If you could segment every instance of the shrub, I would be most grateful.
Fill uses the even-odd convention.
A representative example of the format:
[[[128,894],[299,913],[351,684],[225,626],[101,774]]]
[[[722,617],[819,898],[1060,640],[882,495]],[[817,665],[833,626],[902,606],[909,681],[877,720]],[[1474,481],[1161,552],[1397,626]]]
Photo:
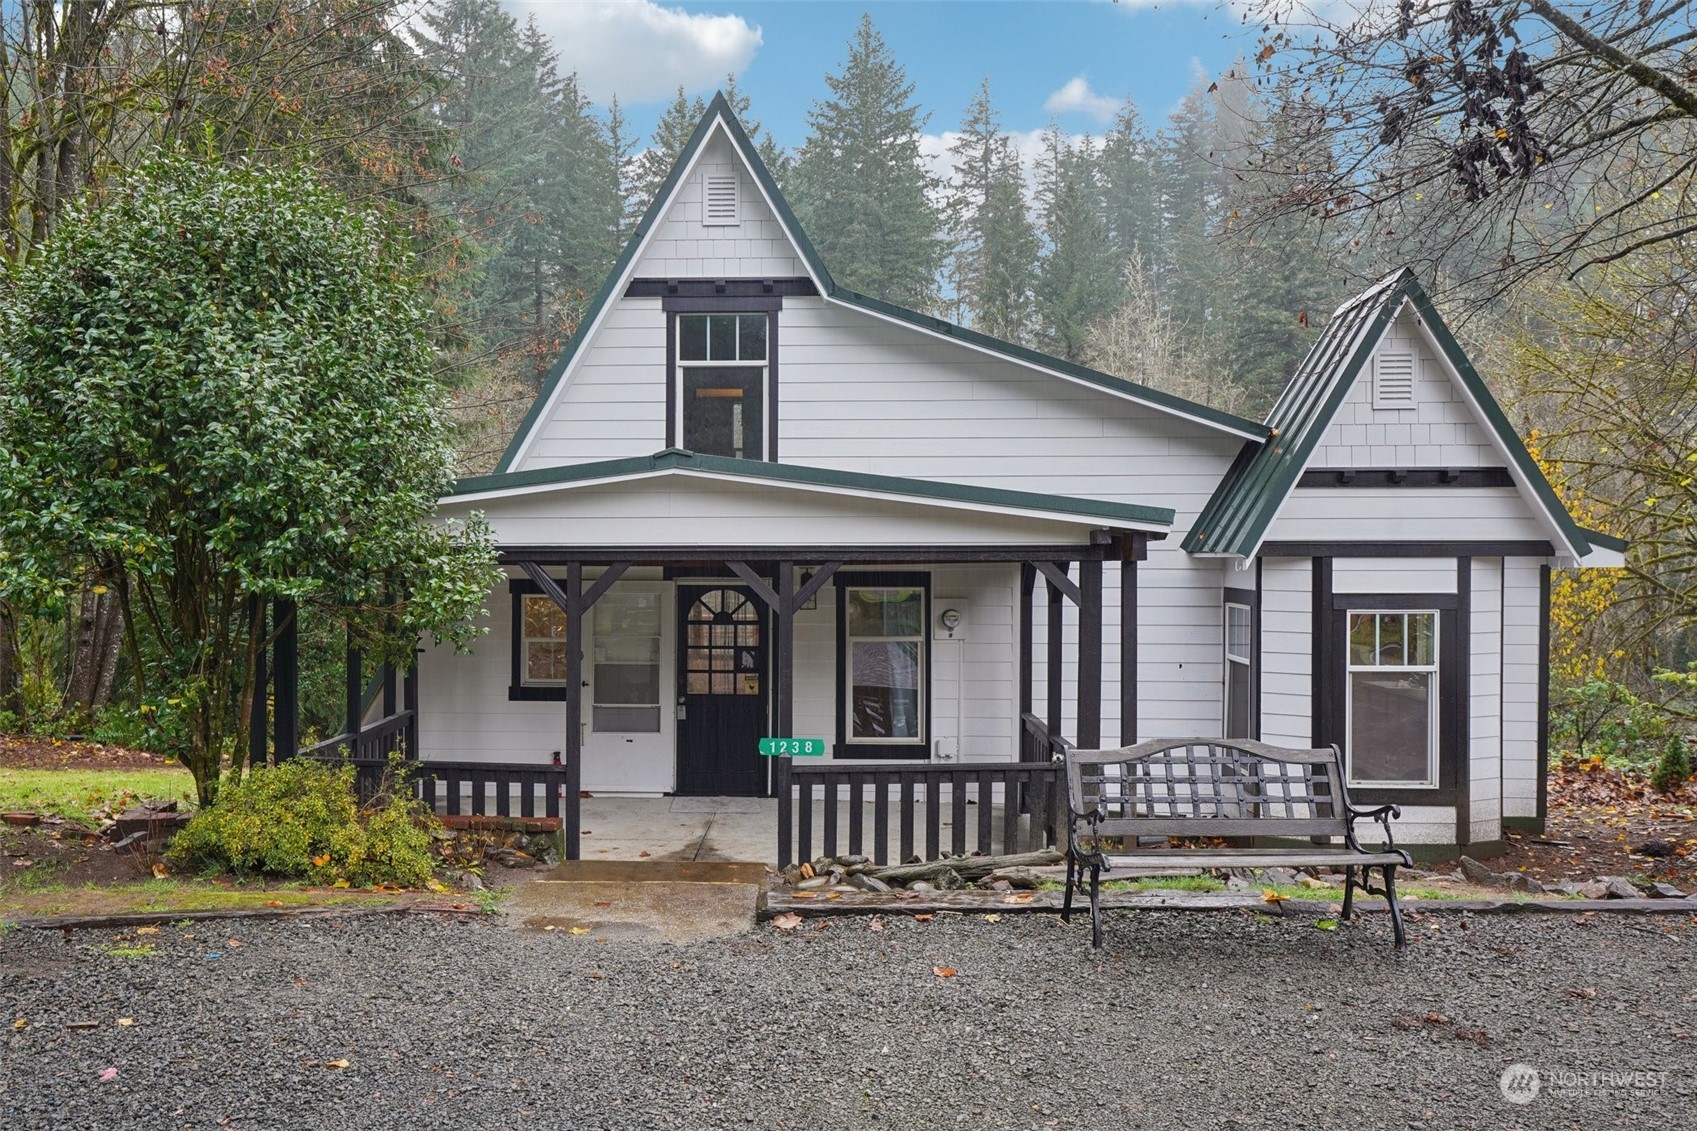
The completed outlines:
[[[1583,758],[1597,756],[1621,768],[1647,770],[1654,764],[1671,729],[1667,714],[1656,704],[1637,697],[1626,685],[1598,678],[1573,686],[1555,686],[1551,688],[1550,738],[1553,752]]]
[[[1672,736],[1667,741],[1650,779],[1652,788],[1663,794],[1670,794],[1678,791],[1691,776],[1692,770],[1686,741],[1682,736]]]
[[[176,868],[308,880],[320,884],[340,880],[360,886],[383,883],[417,887],[431,875],[429,818],[406,793],[388,789],[364,812],[356,806],[353,767],[327,765],[308,759],[292,759],[274,767],[253,769],[244,779],[224,785],[215,804],[198,812],[175,838],[167,857]]]

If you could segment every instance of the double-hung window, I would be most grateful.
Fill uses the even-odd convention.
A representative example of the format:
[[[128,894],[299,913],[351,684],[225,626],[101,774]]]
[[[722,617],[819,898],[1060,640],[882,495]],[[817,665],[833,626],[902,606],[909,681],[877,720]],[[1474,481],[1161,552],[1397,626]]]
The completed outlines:
[[[840,676],[842,689],[839,730],[840,753],[850,757],[924,757],[927,737],[929,596],[924,575],[874,575],[847,578],[839,583]]]
[[[1439,613],[1435,610],[1352,610],[1347,611],[1346,735],[1350,786],[1434,788],[1439,784]]]
[[[769,360],[769,313],[679,313],[675,315],[681,447],[697,453],[753,460],[767,460],[766,435]]]
[[[1225,605],[1224,668],[1224,738],[1254,738],[1252,711],[1253,700],[1252,610],[1248,604],[1227,601]]]
[[[566,695],[569,640],[565,612],[530,581],[516,580],[509,583],[512,599],[512,677],[509,697],[516,700],[562,700]]]

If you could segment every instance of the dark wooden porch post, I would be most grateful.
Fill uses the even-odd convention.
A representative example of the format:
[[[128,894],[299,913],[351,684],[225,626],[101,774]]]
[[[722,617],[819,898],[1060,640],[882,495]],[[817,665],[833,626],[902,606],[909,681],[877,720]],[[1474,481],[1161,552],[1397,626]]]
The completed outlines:
[[[1034,611],[1033,599],[1036,570],[1030,562],[1022,562],[1020,566],[1018,668],[1018,708],[1022,717],[1031,713],[1033,694],[1032,686]]]
[[[268,744],[268,705],[270,674],[268,668],[268,652],[264,644],[268,631],[268,603],[256,594],[251,594],[248,601],[248,613],[251,629],[259,646],[254,654],[253,693],[249,721],[249,764],[255,766],[265,764]]]
[[[583,570],[582,563],[574,560],[568,563],[564,588],[567,647],[566,682],[566,732],[564,744],[564,760],[568,769],[581,766],[582,742],[582,693],[583,685],[582,616]],[[581,809],[572,785],[567,786],[574,795],[565,799],[565,843],[568,859],[576,859],[581,835]]]
[[[780,560],[777,564],[777,600],[774,612],[776,627],[774,639],[774,733],[779,736],[791,736],[793,731],[794,635],[794,563]],[[778,803],[779,866],[784,867],[791,863],[791,831],[790,779],[791,759],[785,755],[774,759],[772,788]]]
[[[1078,647],[1077,730],[1076,741],[1081,749],[1098,749],[1101,744],[1103,606],[1103,562],[1099,556],[1080,561],[1080,585]]]
[[[419,742],[420,727],[418,714],[419,710],[419,682],[418,649],[414,646],[413,661],[403,674],[401,709],[410,713],[405,730],[405,758],[415,760],[420,757]],[[393,678],[393,668],[390,672],[391,683]]]
[[[349,756],[357,756],[357,751],[351,737],[358,734],[363,720],[363,658],[361,652],[355,645],[353,630],[350,626],[347,631],[347,640],[345,666],[345,688],[346,732],[350,735]]]
[[[1063,726],[1063,694],[1064,592],[1052,581],[1048,581],[1048,620],[1046,630],[1047,658],[1047,708],[1049,735],[1053,737],[1061,735]],[[1058,563],[1058,569],[1064,577],[1071,563]]]
[[[276,627],[273,667],[275,674],[273,759],[278,762],[294,757],[299,751],[298,613],[295,600],[280,598],[275,601],[273,614]]]
[[[1137,743],[1138,727],[1138,602],[1137,571],[1138,562],[1146,552],[1144,538],[1136,533],[1122,537],[1120,560],[1120,741],[1123,746]]]

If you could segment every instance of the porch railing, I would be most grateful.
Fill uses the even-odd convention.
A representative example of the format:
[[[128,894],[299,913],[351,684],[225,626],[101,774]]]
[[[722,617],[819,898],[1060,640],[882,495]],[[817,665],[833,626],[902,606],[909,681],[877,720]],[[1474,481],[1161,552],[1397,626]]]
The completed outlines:
[[[561,818],[565,860],[580,859],[581,819],[581,758],[572,756],[563,765],[440,761],[405,761],[408,787],[431,810],[448,816],[545,817]],[[310,755],[333,764],[352,764],[356,772],[356,787],[362,800],[375,794],[395,767],[390,758],[344,758],[331,751]]]
[[[1057,762],[1062,760],[1064,750],[1074,745],[1063,736],[1051,734],[1046,722],[1030,712],[1024,712],[1021,717],[1020,746],[1019,761],[1026,764],[1035,763]]]
[[[953,855],[975,850],[990,854],[1032,851],[1057,844],[1065,823],[1064,766],[1057,762],[981,762],[895,768],[795,765],[779,768],[779,866],[838,853],[863,854],[884,865],[905,862],[922,845],[924,859],[938,859],[945,844],[943,812],[949,813],[946,844]],[[816,824],[821,832],[816,853],[814,835]],[[846,846],[843,813],[846,807]]]
[[[409,759],[416,756],[417,744],[416,711],[402,710],[354,733],[341,733],[300,751],[303,756],[333,760],[344,757],[354,760],[385,760],[396,754]]]

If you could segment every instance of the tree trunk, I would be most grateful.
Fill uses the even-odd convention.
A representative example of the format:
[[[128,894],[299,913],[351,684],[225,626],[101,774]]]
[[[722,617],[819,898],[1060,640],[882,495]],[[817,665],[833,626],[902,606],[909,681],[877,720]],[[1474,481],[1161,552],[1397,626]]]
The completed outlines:
[[[11,712],[22,724],[26,712],[22,689],[21,666],[18,651],[17,627],[13,612],[9,604],[0,602],[0,711]]]
[[[66,706],[86,715],[91,715],[110,701],[112,678],[116,668],[117,650],[121,645],[123,626],[119,603],[111,592],[99,593],[86,589],[76,619],[70,677],[67,685]]]

